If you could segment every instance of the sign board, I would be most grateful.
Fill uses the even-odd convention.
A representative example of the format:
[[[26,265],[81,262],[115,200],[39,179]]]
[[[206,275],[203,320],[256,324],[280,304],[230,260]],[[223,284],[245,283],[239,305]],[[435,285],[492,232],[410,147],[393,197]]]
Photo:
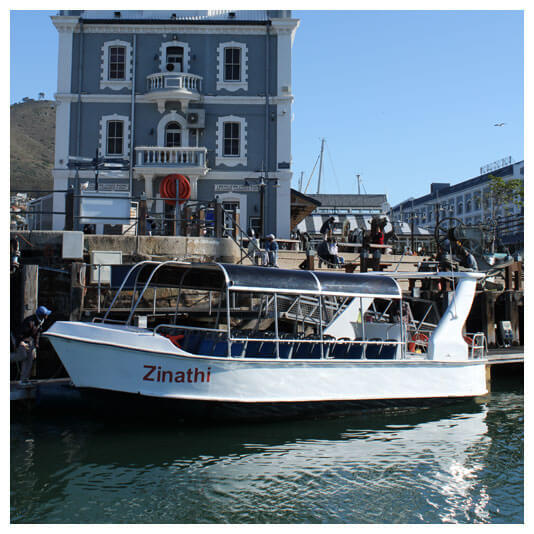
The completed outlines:
[[[94,192],[84,192],[81,199],[80,224],[119,224],[127,224],[130,220],[130,209],[131,205],[128,193],[108,193],[104,195]]]
[[[259,185],[232,184],[215,184],[214,191],[219,193],[226,192],[234,192],[238,193],[245,192],[259,192]]]
[[[505,158],[504,158],[483,166],[480,169],[480,173],[481,175],[490,172],[494,171],[507,166],[511,164],[512,162],[512,158],[513,157],[509,156]]]

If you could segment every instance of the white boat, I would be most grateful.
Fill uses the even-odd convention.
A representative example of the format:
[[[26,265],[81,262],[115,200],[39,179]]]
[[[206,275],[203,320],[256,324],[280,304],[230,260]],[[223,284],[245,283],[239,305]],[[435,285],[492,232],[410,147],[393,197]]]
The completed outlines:
[[[479,273],[417,273],[395,276],[399,278],[450,278],[455,283],[448,308],[435,325],[425,321],[429,312],[420,320],[414,320],[396,279],[388,274],[354,274],[289,270],[228,264],[188,264],[176,261],[158,262],[146,261],[132,266],[102,320],[90,322],[55,322],[46,333],[76,387],[89,391],[114,392],[146,399],[164,399],[179,412],[223,415],[233,411],[245,416],[269,411],[287,414],[390,405],[399,406],[471,398],[486,394],[486,345],[483,333],[466,337],[462,331],[472,304]],[[121,321],[112,318],[120,315],[119,305],[127,310]],[[161,308],[165,298],[173,307]],[[138,326],[148,319],[148,327]]]

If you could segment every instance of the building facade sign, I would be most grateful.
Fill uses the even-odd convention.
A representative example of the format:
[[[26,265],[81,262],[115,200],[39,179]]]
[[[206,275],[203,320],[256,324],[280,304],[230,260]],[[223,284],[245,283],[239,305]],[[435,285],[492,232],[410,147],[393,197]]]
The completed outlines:
[[[230,184],[215,184],[214,189],[215,193],[219,193],[232,192],[236,193],[251,192],[259,192],[259,185]]]

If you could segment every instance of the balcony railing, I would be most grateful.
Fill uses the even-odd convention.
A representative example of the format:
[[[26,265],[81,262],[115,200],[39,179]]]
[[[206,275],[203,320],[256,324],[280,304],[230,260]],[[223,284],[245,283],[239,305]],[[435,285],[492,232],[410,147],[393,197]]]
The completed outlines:
[[[202,77],[197,75],[185,73],[166,72],[168,73],[157,73],[147,76],[147,91],[170,90],[182,90],[196,93],[200,93],[202,90]]]
[[[142,146],[136,148],[136,164],[139,168],[141,166],[160,167],[196,167],[205,168],[207,151],[206,147],[154,147]]]

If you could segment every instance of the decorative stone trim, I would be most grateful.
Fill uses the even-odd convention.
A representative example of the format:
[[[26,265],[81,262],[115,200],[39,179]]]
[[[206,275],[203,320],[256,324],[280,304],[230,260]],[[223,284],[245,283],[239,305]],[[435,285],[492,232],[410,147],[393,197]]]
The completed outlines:
[[[101,49],[102,50],[101,63],[101,74],[100,89],[109,88],[113,90],[119,90],[125,88],[131,88],[132,78],[132,46],[128,41],[115,40],[105,42]],[[115,80],[109,79],[109,49],[115,46],[121,46],[125,47],[125,80]]]
[[[165,60],[167,55],[167,48],[175,46],[178,47],[183,47],[184,51],[183,66],[183,71],[181,72],[187,73],[189,72],[190,62],[190,47],[188,43],[180,41],[172,40],[173,41],[162,42],[160,49],[160,72],[167,72],[166,68],[166,64]]]
[[[247,165],[247,123],[245,118],[231,115],[229,116],[219,117],[217,121],[216,138],[216,152],[215,165],[225,165],[231,167],[239,165]],[[236,122],[240,123],[240,152],[239,156],[224,156],[224,124],[228,122]]]
[[[129,159],[130,136],[131,136],[130,125],[130,120],[128,116],[114,114],[110,115],[102,116],[100,120],[99,152],[99,157],[121,157],[125,159]],[[113,154],[111,155],[107,154],[107,123],[110,121],[123,121],[123,141],[122,154]]]
[[[214,34],[249,35],[265,35],[266,31],[266,27],[263,23],[256,26],[250,25],[200,25],[196,26],[190,25],[178,25],[126,24],[92,24],[84,24],[84,33],[91,33],[134,34],[203,34],[210,35]]]
[[[241,89],[247,91],[248,89],[248,50],[246,44],[233,41],[225,42],[219,44],[217,51],[217,78],[216,89],[219,90],[236,91]],[[225,81],[224,78],[224,52],[226,48],[238,48],[241,50],[240,81]]]

